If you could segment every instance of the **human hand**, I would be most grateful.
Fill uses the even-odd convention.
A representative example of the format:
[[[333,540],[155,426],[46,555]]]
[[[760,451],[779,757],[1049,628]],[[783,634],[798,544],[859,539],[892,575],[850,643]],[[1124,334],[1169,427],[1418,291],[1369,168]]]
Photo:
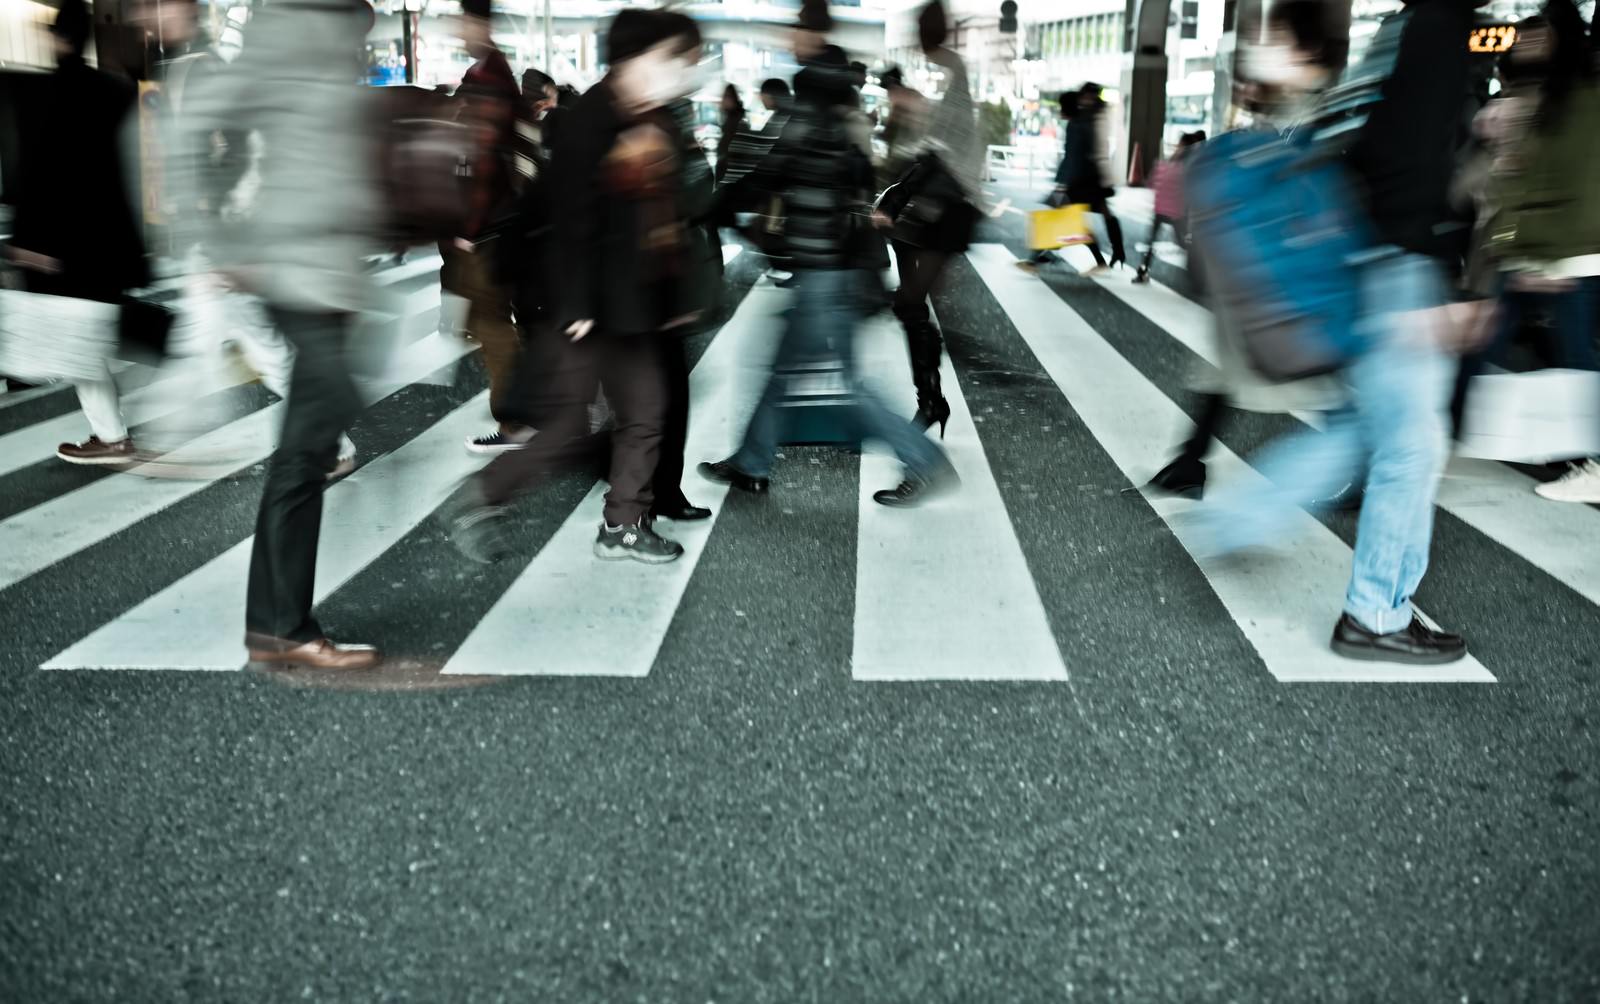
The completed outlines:
[[[880,229],[891,229],[893,226],[893,220],[885,213],[881,210],[875,209],[872,212],[871,219],[874,226]]]
[[[8,256],[19,267],[49,275],[59,274],[61,270],[61,264],[58,259],[29,251],[14,246],[8,249]]]
[[[470,239],[459,237],[454,240],[453,245],[456,250],[464,253],[471,254],[475,252],[476,246]]]
[[[582,319],[574,322],[567,327],[566,333],[573,342],[578,342],[592,332],[595,322],[591,319]]]

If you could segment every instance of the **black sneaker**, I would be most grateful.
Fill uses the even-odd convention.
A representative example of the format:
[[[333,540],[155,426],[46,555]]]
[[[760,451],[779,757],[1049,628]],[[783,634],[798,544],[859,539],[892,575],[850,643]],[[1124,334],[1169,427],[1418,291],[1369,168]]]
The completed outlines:
[[[466,441],[466,448],[469,452],[482,455],[495,454],[522,449],[526,447],[532,438],[531,434],[523,436],[509,436],[497,430],[490,434],[471,438]]]
[[[770,485],[769,479],[762,477],[754,477],[745,473],[726,461],[700,463],[697,468],[699,474],[709,480],[717,483],[730,485],[746,492],[757,494],[764,494],[768,492]]]
[[[907,476],[896,488],[876,492],[873,497],[875,502],[890,508],[910,508],[923,504],[931,499],[955,489],[960,483],[960,479],[952,465],[946,467],[926,477]]]
[[[1466,655],[1466,644],[1461,636],[1430,629],[1416,615],[1405,629],[1387,634],[1376,634],[1367,630],[1346,613],[1337,624],[1330,645],[1335,654],[1354,660],[1377,662],[1390,662],[1417,665],[1437,665],[1458,661]]]
[[[1148,483],[1147,488],[1189,499],[1198,500],[1202,498],[1207,475],[1205,462],[1181,455],[1154,475]]]
[[[612,530],[602,521],[594,547],[596,557],[607,560],[633,560],[651,564],[662,564],[671,562],[682,556],[684,549],[681,544],[662,537],[655,532],[647,519]]]

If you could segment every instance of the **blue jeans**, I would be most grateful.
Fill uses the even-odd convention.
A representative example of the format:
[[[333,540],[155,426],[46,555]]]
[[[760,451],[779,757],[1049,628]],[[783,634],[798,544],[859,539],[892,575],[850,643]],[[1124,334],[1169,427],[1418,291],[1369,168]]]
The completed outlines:
[[[777,370],[795,362],[827,355],[837,356],[843,364],[845,381],[852,397],[849,418],[857,439],[876,439],[888,446],[913,478],[925,478],[949,463],[942,451],[911,421],[895,414],[859,382],[854,355],[854,333],[861,314],[861,279],[855,270],[795,270],[794,298],[774,363]],[[769,379],[738,449],[728,462],[750,477],[768,477],[779,445],[781,414],[777,406],[784,392],[784,378],[777,372]]]
[[[1361,282],[1369,348],[1343,373],[1351,391],[1350,404],[1328,415],[1325,432],[1308,431],[1287,436],[1265,449],[1251,462],[1267,481],[1255,487],[1236,486],[1220,495],[1206,510],[1206,523],[1223,552],[1282,539],[1298,510],[1367,473],[1345,611],[1370,632],[1389,633],[1406,628],[1413,616],[1411,599],[1426,571],[1431,541],[1435,491],[1446,457],[1447,410],[1453,377],[1453,359],[1433,345],[1402,312],[1440,305],[1447,297],[1446,277],[1437,262],[1422,256],[1401,253],[1368,266]]]

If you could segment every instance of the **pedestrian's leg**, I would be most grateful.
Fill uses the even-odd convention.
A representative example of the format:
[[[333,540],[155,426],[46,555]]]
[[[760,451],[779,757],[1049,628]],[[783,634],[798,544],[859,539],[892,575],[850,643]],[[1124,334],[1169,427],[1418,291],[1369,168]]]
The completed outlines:
[[[580,462],[589,440],[588,409],[598,389],[596,358],[599,347],[593,334],[574,344],[561,336],[547,332],[549,338],[562,338],[562,344],[551,343],[541,357],[547,359],[551,367],[540,382],[541,429],[525,449],[498,454],[474,479],[482,502],[491,506],[502,506],[547,475]]]
[[[793,302],[785,317],[782,335],[765,388],[749,420],[739,447],[727,461],[740,472],[753,478],[768,478],[777,451],[781,420],[777,405],[784,391],[784,370],[799,360],[827,352],[828,332],[819,321],[817,298],[820,270],[797,270]]]
[[[1435,492],[1446,456],[1445,431],[1451,372],[1448,356],[1416,335],[1404,313],[1444,303],[1447,291],[1439,265],[1420,256],[1408,255],[1372,267],[1363,286],[1364,301],[1373,305],[1373,347],[1351,366],[1350,377],[1357,416],[1370,458],[1345,611],[1369,632],[1384,634],[1405,630],[1413,618],[1411,599],[1427,568],[1432,535]]]
[[[654,499],[658,507],[681,509],[688,505],[682,486],[684,456],[689,420],[689,371],[683,339],[672,336],[654,339],[667,388],[667,404],[659,460],[652,484]]]
[[[602,384],[614,415],[609,489],[605,501],[606,524],[613,527],[634,525],[647,515],[655,498],[651,487],[660,461],[670,394],[667,372],[658,348],[647,340],[656,336],[643,336],[644,342],[631,345],[632,340],[616,336],[600,349],[600,369]]]
[[[514,373],[520,342],[513,316],[511,291],[493,279],[488,261],[481,255],[452,252],[458,256],[456,278],[461,292],[469,301],[466,329],[482,348],[483,361],[489,377],[491,412],[503,427],[509,424],[502,416],[506,397],[514,382]]]
[[[128,438],[129,434],[122,414],[118,389],[108,366],[102,365],[103,375],[95,379],[75,382],[75,388],[80,405],[91,430],[91,434],[105,444],[119,443]]]
[[[1098,206],[1098,210],[1104,218],[1112,249],[1112,255],[1111,264],[1115,265],[1126,261],[1122,228],[1119,221],[1106,202],[1102,201]]]
[[[247,634],[293,642],[320,640],[322,632],[311,613],[323,494],[327,485],[326,474],[335,464],[339,432],[351,424],[361,408],[345,357],[349,322],[348,316],[274,310],[274,319],[296,349],[280,444],[271,459],[256,526],[249,577],[246,619]]]

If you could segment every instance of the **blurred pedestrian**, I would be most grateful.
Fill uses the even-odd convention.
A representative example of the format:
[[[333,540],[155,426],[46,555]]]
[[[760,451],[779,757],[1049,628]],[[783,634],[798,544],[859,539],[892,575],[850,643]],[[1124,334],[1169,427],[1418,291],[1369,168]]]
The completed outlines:
[[[941,331],[932,319],[929,299],[950,256],[966,251],[976,226],[981,195],[980,179],[982,154],[966,66],[960,57],[945,46],[949,28],[943,0],[931,0],[918,15],[919,44],[928,60],[944,72],[944,92],[932,112],[922,147],[909,171],[883,194],[878,203],[879,221],[892,224],[892,241],[900,283],[893,308],[905,331],[918,403],[914,421],[925,429],[937,424],[942,439],[951,409],[942,393],[940,367],[944,347]]]
[[[1600,188],[1593,176],[1593,165],[1600,160],[1600,87],[1584,23],[1572,0],[1550,0],[1542,10],[1539,28],[1521,32],[1507,56],[1513,75],[1530,80],[1529,92],[1496,103],[1521,102],[1501,116],[1507,118],[1486,201],[1495,208],[1487,229],[1487,250],[1500,274],[1499,314],[1493,343],[1462,366],[1467,375],[1481,371],[1487,361],[1498,362],[1528,316],[1539,312],[1548,316],[1554,364],[1562,369],[1600,371],[1600,353],[1595,344],[1596,321],[1600,311]],[[1579,457],[1559,480],[1536,486],[1539,495],[1557,501],[1600,504],[1600,457]]]
[[[1070,108],[1063,155],[1056,177],[1058,198],[1064,203],[1088,205],[1090,211],[1103,217],[1111,246],[1110,268],[1126,262],[1122,227],[1107,203],[1114,191],[1105,118],[1106,103],[1101,95],[1101,85],[1086,82],[1075,94],[1062,94],[1061,104],[1064,114]],[[1097,240],[1091,240],[1088,245],[1096,264],[1090,275],[1103,273],[1108,265]]]
[[[726,459],[698,465],[702,476],[750,493],[766,493],[781,434],[781,400],[787,378],[783,371],[798,361],[820,357],[836,358],[843,369],[850,398],[849,415],[855,439],[877,439],[889,446],[906,470],[899,486],[874,493],[874,501],[889,507],[914,507],[960,483],[948,457],[913,424],[891,413],[855,376],[854,334],[861,317],[860,294],[852,248],[852,229],[864,215],[873,180],[870,160],[851,140],[842,110],[849,107],[854,81],[843,52],[825,41],[831,23],[824,4],[806,4],[795,37],[795,51],[803,66],[795,81],[795,106],[775,146],[741,182],[780,191],[790,212],[784,236],[794,271],[794,298],[766,387],[735,452]]]
[[[21,136],[25,151],[18,177],[9,190],[15,209],[8,258],[22,270],[29,292],[116,304],[122,302],[127,291],[147,285],[150,277],[127,153],[136,103],[136,92],[127,81],[90,67],[82,57],[92,32],[91,13],[83,0],[63,0],[50,31],[57,65],[35,103],[23,109]],[[56,456],[73,464],[125,464],[137,458],[136,450],[121,411],[117,388],[108,365],[101,361],[94,367],[101,375],[74,383],[91,435],[85,442],[60,444]]]
[[[465,74],[457,94],[462,117],[475,128],[477,140],[469,215],[459,235],[442,245],[445,289],[468,300],[466,333],[480,344],[490,383],[490,410],[498,425],[493,432],[468,439],[466,446],[470,452],[490,455],[524,447],[534,432],[509,419],[504,410],[521,344],[513,318],[513,291],[497,271],[491,256],[479,253],[479,244],[493,237],[493,226],[510,213],[514,199],[516,116],[522,97],[506,57],[492,39],[490,0],[465,0],[457,27],[469,54],[475,61]]]
[[[682,126],[669,108],[695,90],[701,39],[691,20],[679,14],[630,8],[617,13],[604,40],[609,72],[570,110],[559,135],[551,171],[558,302],[551,312],[555,330],[566,337],[541,384],[545,421],[526,449],[502,454],[462,488],[448,509],[452,537],[462,552],[477,560],[493,560],[505,552],[504,519],[511,499],[546,475],[589,460],[595,441],[588,435],[588,408],[602,386],[616,420],[610,438],[609,489],[594,549],[596,557],[664,564],[682,556],[682,545],[658,535],[654,527],[657,476],[673,400],[672,359],[677,332],[699,320],[707,305],[695,299],[705,288],[692,281],[695,254],[704,250],[704,228],[683,211],[687,171]],[[663,484],[661,503],[689,507],[681,495],[666,498]]]
[[[1360,270],[1361,348],[1340,372],[1350,389],[1350,404],[1326,415],[1326,429],[1290,435],[1269,446],[1251,461],[1264,478],[1229,487],[1206,511],[1206,520],[1219,553],[1280,540],[1301,507],[1365,473],[1365,489],[1344,611],[1329,643],[1335,652],[1350,659],[1418,664],[1442,664],[1463,658],[1467,647],[1461,636],[1429,628],[1415,612],[1411,600],[1428,566],[1436,488],[1445,458],[1446,412],[1453,366],[1448,354],[1432,336],[1449,294],[1445,257],[1455,253],[1448,231],[1453,215],[1448,196],[1463,102],[1469,98],[1469,54],[1462,41],[1472,26],[1472,8],[1467,0],[1419,0],[1411,5],[1392,72],[1350,151],[1349,164],[1362,183],[1377,244]],[[1292,39],[1270,32],[1256,63],[1274,75],[1294,75],[1305,69],[1293,63]],[[1326,17],[1324,5],[1307,3],[1307,17]]]
[[[882,191],[904,176],[923,146],[927,127],[928,103],[925,96],[905,82],[903,70],[897,66],[892,66],[879,79],[889,102],[889,115],[882,131],[885,152],[877,171],[877,189]]]
[[[1157,163],[1152,173],[1152,187],[1155,196],[1154,209],[1145,256],[1133,280],[1137,284],[1147,283],[1157,241],[1164,226],[1169,227],[1180,244],[1188,245],[1188,227],[1183,201],[1184,159],[1207,138],[1205,132],[1201,130],[1183,134],[1172,157],[1164,159]]]
[[[736,86],[730,83],[725,87],[719,108],[720,120],[720,130],[716,147],[716,180],[721,181],[727,169],[729,151],[736,137],[749,127],[744,103]]]
[[[374,304],[374,289],[360,259],[372,247],[379,217],[368,157],[370,119],[354,72],[369,19],[346,0],[298,0],[267,7],[252,21],[249,40],[234,63],[185,97],[185,117],[197,136],[223,129],[255,130],[261,137],[260,184],[255,212],[234,226],[220,227],[208,246],[217,265],[239,286],[260,297],[295,351],[280,444],[270,460],[252,546],[245,619],[247,648],[252,662],[340,669],[368,669],[380,659],[374,647],[333,643],[312,614],[316,561],[327,472],[334,466],[341,430],[350,427],[362,406],[349,370],[350,335],[355,315]]]
[[[1216,344],[1216,366],[1201,362],[1191,377],[1190,387],[1198,396],[1195,427],[1177,455],[1152,477],[1146,488],[1194,499],[1202,498],[1207,482],[1206,455],[1217,440],[1230,409],[1276,414],[1328,411],[1346,402],[1345,386],[1335,377],[1322,375],[1287,381],[1264,378],[1254,367],[1227,297],[1211,296]],[[1251,117],[1251,129],[1284,134],[1310,113],[1319,92],[1333,79],[1336,55],[1325,6],[1316,0],[1288,0],[1275,6],[1268,17],[1265,45],[1248,47],[1241,56],[1235,101]],[[1317,501],[1348,508],[1358,505],[1363,472]],[[1199,248],[1189,258],[1189,272],[1203,288],[1207,264]]]

